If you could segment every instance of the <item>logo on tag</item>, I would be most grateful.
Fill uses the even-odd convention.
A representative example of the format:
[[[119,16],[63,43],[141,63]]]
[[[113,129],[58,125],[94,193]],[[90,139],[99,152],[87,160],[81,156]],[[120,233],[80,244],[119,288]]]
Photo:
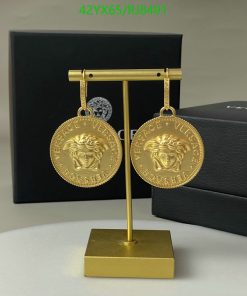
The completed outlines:
[[[225,108],[232,109],[243,110],[247,110],[247,107],[241,106],[231,106],[229,105]]]
[[[95,116],[104,120],[104,121],[108,121],[111,118],[112,114],[112,106],[109,101],[105,98],[101,97],[94,97],[88,101],[87,106],[91,108],[92,109]]]

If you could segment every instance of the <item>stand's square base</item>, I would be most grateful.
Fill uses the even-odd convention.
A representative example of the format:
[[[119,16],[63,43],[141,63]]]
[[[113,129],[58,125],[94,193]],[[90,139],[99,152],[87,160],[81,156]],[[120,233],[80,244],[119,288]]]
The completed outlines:
[[[133,230],[133,237],[136,242],[130,243],[126,243],[127,232],[123,229],[92,229],[91,232],[84,259],[84,272],[85,276],[98,277],[124,277],[147,278],[174,278],[174,267],[175,263],[170,232],[167,230]]]

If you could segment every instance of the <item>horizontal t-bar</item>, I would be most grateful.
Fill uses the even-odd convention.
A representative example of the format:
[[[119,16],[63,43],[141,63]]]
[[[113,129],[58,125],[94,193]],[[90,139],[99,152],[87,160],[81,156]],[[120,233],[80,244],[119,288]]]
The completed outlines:
[[[88,81],[139,81],[158,80],[162,80],[167,77],[165,69],[116,69],[118,70],[112,69],[105,70],[85,70],[84,75],[85,73],[85,80]],[[169,68],[168,74],[169,80],[182,80],[182,72],[180,68]],[[82,74],[83,70],[69,70],[68,75],[69,81],[78,81],[82,80]]]

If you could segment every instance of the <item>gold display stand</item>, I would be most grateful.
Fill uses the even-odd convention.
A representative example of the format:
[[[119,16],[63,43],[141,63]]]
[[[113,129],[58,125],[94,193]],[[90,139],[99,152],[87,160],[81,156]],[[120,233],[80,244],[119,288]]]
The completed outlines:
[[[91,232],[84,258],[84,275],[94,277],[124,277],[147,278],[174,278],[174,267],[175,263],[170,232],[167,230],[133,230],[131,182],[130,145],[129,106],[128,81],[136,81],[163,80],[168,75],[170,80],[181,80],[182,76],[181,69],[170,69],[167,74],[164,69],[121,69],[111,70],[84,70],[84,77],[86,82],[95,81],[122,81],[123,89],[124,130],[125,173],[127,212],[127,231],[122,229],[92,229]],[[83,79],[82,70],[70,70],[68,74],[70,81],[75,81],[79,82]]]

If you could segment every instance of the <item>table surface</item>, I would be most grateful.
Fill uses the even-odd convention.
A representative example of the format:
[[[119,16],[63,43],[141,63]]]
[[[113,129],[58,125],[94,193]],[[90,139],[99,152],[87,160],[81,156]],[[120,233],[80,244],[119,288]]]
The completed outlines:
[[[247,239],[243,237],[213,230],[164,220],[156,221],[136,220],[135,229],[167,229],[171,231],[175,254],[176,270],[176,278],[171,280],[163,279],[140,279],[88,278],[83,276],[83,257],[91,228],[125,228],[125,220],[84,220],[84,221],[60,223],[32,227],[0,233],[0,295],[9,296],[52,296],[85,295],[89,296],[98,295],[103,296],[116,295],[120,296],[124,295],[177,295],[181,296],[194,295],[215,295],[219,296],[246,295],[247,249]]]
[[[115,295],[167,295],[185,295],[245,296],[247,287],[246,279],[247,271],[247,238],[245,237],[211,229],[157,218],[151,215],[151,199],[133,199],[134,229],[169,229],[172,235],[176,264],[176,278],[172,280],[89,278],[83,277],[83,256],[91,228],[125,228],[125,200],[119,200],[27,204],[13,205],[12,198],[10,165],[9,144],[1,145],[0,162],[1,172],[0,203],[0,295],[8,296],[71,295],[95,295],[106,296]]]

